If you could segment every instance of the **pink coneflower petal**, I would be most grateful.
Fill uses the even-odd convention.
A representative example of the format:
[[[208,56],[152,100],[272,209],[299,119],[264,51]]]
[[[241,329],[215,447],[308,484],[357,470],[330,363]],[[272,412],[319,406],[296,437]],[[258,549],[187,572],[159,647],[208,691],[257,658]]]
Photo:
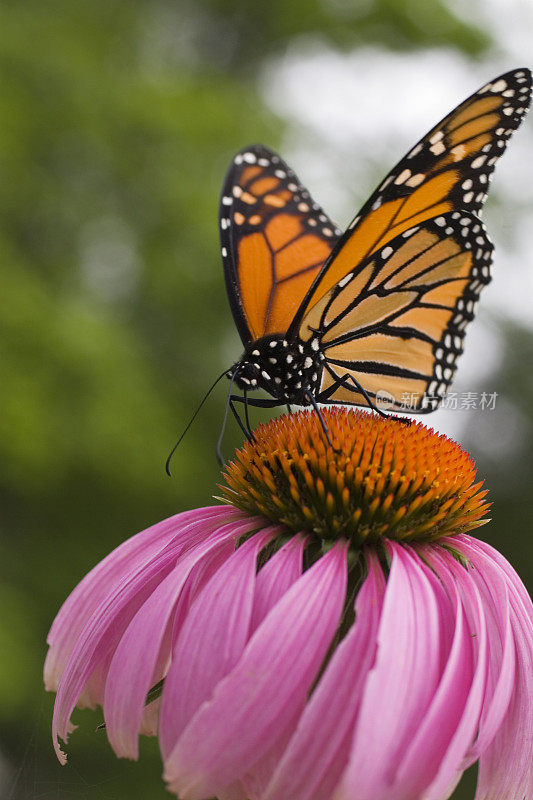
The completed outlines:
[[[375,667],[369,674],[356,726],[351,755],[337,797],[348,800],[355,796],[360,800],[379,800],[390,797],[395,774],[403,754],[416,731],[418,722],[427,709],[438,680],[440,630],[438,623],[438,603],[431,583],[417,558],[404,546],[388,542],[392,559],[378,635],[378,648]]]
[[[52,624],[47,640],[50,647],[45,661],[44,678],[46,690],[55,691],[71,652],[82,630],[100,604],[127,575],[142,567],[177,537],[184,546],[187,540],[187,527],[190,523],[199,524],[210,519],[214,521],[220,519],[227,521],[242,517],[226,507],[214,506],[175,515],[135,535],[120,545],[83,578],[65,601]]]
[[[186,533],[182,536],[182,531],[161,550],[146,564],[140,564],[123,578],[104,599],[88,621],[77,640],[59,683],[52,725],[54,745],[59,759],[65,761],[56,739],[59,735],[66,742],[70,716],[87,682],[94,671],[106,658],[110,664],[110,657],[124,633],[131,619],[160,583],[174,567],[176,560],[184,551],[201,543],[213,535],[213,522],[206,518],[197,523],[190,523],[185,528]],[[232,514],[232,521],[221,527],[226,529],[229,535],[239,535],[234,533],[239,526],[234,520],[239,519],[242,530],[249,530],[250,521],[242,522],[243,515],[236,517]],[[223,521],[222,515],[217,521]]]
[[[160,704],[161,698],[159,697],[143,708],[139,733],[143,735],[152,737],[157,735],[159,722]]]
[[[165,763],[165,777],[171,789],[185,800],[198,800],[218,794],[237,780],[285,736],[288,728],[294,726],[305,702],[306,695],[326,654],[340,619],[346,591],[346,545],[337,544],[296,581],[269,613],[251,639],[236,667],[217,687],[211,700],[202,707],[186,729]]]
[[[471,560],[472,566],[458,573],[462,578],[462,582],[471,581],[475,584],[480,594],[487,626],[488,647],[488,670],[485,696],[479,722],[479,728],[475,742],[466,755],[464,762],[466,766],[475,762],[490,743],[499,728],[507,710],[513,690],[515,674],[516,658],[510,611],[509,592],[507,582],[503,573],[489,564],[487,570],[480,571]],[[449,543],[467,558],[467,550],[458,542]],[[441,555],[449,561],[451,556],[444,551]],[[474,643],[478,644],[478,637],[474,637]]]
[[[250,629],[250,634],[254,632],[270,610],[301,575],[302,567],[303,552],[306,542],[306,537],[297,534],[281,547],[267,562],[258,573]]]
[[[138,755],[138,735],[147,691],[162,677],[161,669],[157,670],[158,660],[167,664],[170,657],[170,626],[173,621],[176,604],[181,600],[188,600],[184,588],[193,576],[193,572],[204,566],[211,555],[209,566],[222,568],[234,546],[237,529],[232,525],[223,528],[183,556],[176,566],[156,588],[131,621],[114,654],[106,680],[104,706],[104,714],[109,740],[117,755],[136,759]],[[166,639],[166,652],[162,651],[162,645]],[[248,528],[241,523],[242,531]]]
[[[531,601],[518,578],[508,563],[489,546],[464,535],[456,545],[471,561],[480,574],[495,582],[494,574],[498,574],[506,580],[509,594],[510,617],[516,654],[516,666],[511,697],[500,726],[489,746],[480,754],[478,784],[475,800],[513,800],[533,797],[533,716],[531,712],[531,697],[533,693],[533,630]]]
[[[320,800],[331,796],[347,760],[355,721],[364,684],[375,657],[377,633],[385,588],[385,579],[377,557],[371,552],[367,553],[368,574],[358,593],[355,606],[356,621],[335,652],[301,717],[296,730],[261,800]]]
[[[505,575],[508,584],[513,588],[514,592],[510,592],[522,603],[523,612],[533,623],[533,604],[524,584],[517,573],[509,562],[497,550],[487,543],[482,540],[466,535],[461,535],[453,539],[454,544],[458,542],[470,547],[486,556],[491,561],[497,564]]]
[[[211,697],[214,687],[234,667],[247,642],[254,597],[256,577],[256,565],[258,553],[279,530],[273,526],[250,538],[224,563],[198,596],[190,609],[173,651],[173,659],[165,683],[162,699],[160,740],[163,757],[167,756],[185,727],[202,703]]]
[[[432,548],[424,548],[423,556],[435,569],[449,596],[454,598],[457,610],[453,644],[440,682],[427,713],[421,721],[415,739],[409,748],[395,777],[396,783],[405,794],[400,795],[407,798],[424,793],[425,800],[444,800],[459,780],[463,770],[464,755],[475,734],[484,698],[487,672],[487,627],[480,594],[462,566],[444,551],[436,551]],[[465,580],[457,580],[463,571]]]
[[[303,555],[307,537],[296,535],[283,545],[261,569],[258,575],[250,631],[250,637],[268,613],[296,580],[301,576]],[[241,796],[246,800],[252,797],[262,796],[271,776],[285,749],[292,732],[288,730],[265,755],[254,764],[253,770],[231,788],[230,795]],[[220,800],[226,796],[227,790],[221,794]]]
[[[247,791],[239,781],[236,784],[221,791],[217,800],[249,800],[249,795]]]

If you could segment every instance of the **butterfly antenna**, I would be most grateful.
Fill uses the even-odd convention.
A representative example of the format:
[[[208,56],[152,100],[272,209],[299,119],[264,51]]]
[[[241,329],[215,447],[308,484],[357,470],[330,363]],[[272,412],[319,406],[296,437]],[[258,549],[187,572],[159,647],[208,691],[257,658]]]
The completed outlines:
[[[185,436],[204,404],[215,387],[222,378],[227,374],[228,370],[226,368],[208,390],[195,411],[184,430],[170,452],[165,463],[165,470],[168,476],[171,476],[170,465],[171,460],[176,450]]]
[[[223,466],[225,462],[221,451],[222,443],[225,432],[232,396],[232,389],[236,378],[243,365],[239,364],[231,376],[227,400],[221,429],[216,448],[216,453],[220,466]]]

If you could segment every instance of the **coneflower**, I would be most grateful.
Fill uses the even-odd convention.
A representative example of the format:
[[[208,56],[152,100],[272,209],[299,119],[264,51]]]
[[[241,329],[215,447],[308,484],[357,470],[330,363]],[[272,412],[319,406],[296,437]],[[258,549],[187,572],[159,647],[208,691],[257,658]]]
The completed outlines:
[[[45,686],[57,692],[53,723],[54,745],[62,761],[57,736],[66,742],[75,705],[102,705],[108,738],[117,756],[137,758],[139,733],[158,734],[168,788],[183,800],[445,800],[451,794],[466,767],[479,760],[477,800],[530,800],[533,796],[533,619],[531,599],[513,569],[498,552],[469,533],[486,522],[488,504],[472,460],[456,443],[419,425],[341,409],[322,411],[332,447],[315,413],[294,414],[259,427],[226,470],[222,504],[176,515],[123,543],[85,577],[65,602],[50,630]]]

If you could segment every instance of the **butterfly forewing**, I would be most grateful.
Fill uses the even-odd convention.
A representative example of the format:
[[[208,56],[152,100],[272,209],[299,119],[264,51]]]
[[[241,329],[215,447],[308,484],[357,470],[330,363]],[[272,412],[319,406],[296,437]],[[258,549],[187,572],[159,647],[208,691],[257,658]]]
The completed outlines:
[[[252,146],[243,150],[235,156],[225,180],[220,203],[220,233],[226,283],[233,314],[244,345],[270,334],[285,334],[314,279],[330,254],[341,233],[305,190],[292,170],[276,155],[263,146]]]
[[[366,258],[360,268],[342,279],[329,294],[328,302],[321,307],[320,318],[313,320],[320,335],[320,348],[326,359],[319,400],[331,402],[365,404],[365,399],[357,387],[362,385],[372,399],[387,397],[392,408],[416,411],[431,411],[447,391],[454,373],[457,359],[462,351],[465,328],[473,318],[476,304],[481,288],[489,282],[492,247],[481,220],[469,212],[452,212],[440,216],[396,237],[381,250]]]
[[[519,125],[528,109],[531,92],[531,72],[526,69],[518,69],[501,76],[482,87],[429,131],[394,168],[370,198],[339,241],[333,253],[314,283],[294,322],[293,328],[299,325],[305,313],[321,300],[340,280],[372,253],[387,245],[391,239],[429,219],[459,209],[479,214],[487,195],[488,185],[497,160],[503,153],[510,137]]]

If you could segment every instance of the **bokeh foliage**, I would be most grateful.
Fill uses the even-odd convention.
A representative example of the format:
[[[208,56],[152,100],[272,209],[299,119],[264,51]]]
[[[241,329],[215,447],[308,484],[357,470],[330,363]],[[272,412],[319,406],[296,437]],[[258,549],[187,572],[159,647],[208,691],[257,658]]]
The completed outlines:
[[[49,739],[51,698],[42,696],[41,672],[47,629],[62,599],[87,570],[125,537],[174,512],[210,502],[219,475],[213,452],[223,410],[224,392],[220,389],[178,450],[171,481],[162,472],[165,455],[208,385],[241,352],[223,289],[216,220],[219,190],[231,154],[248,142],[260,141],[276,148],[287,124],[266,109],[255,79],[264,62],[280,57],[297,37],[315,38],[345,51],[366,45],[413,50],[439,45],[476,57],[491,45],[486,33],[457,19],[445,2],[418,0],[304,0],[251,3],[246,0],[110,0],[96,3],[89,0],[12,0],[2,3],[0,31],[0,234],[2,300],[0,314],[0,485],[2,516],[0,606],[0,794],[13,798],[88,798],[165,797],[155,742],[144,742],[141,764],[118,763],[102,735],[93,733],[100,716],[80,711],[75,719],[82,726],[70,743],[71,766],[61,769],[55,762]],[[501,389],[519,408],[525,431],[518,463],[502,465],[494,458],[481,459],[496,506],[492,540],[520,564],[532,550],[526,533],[533,514],[530,491],[533,467],[532,380],[524,365],[533,363],[532,334],[516,329],[508,332],[510,357],[500,378]],[[239,436],[231,430],[226,445],[228,453]],[[519,470],[522,480],[509,479],[509,470]]]

